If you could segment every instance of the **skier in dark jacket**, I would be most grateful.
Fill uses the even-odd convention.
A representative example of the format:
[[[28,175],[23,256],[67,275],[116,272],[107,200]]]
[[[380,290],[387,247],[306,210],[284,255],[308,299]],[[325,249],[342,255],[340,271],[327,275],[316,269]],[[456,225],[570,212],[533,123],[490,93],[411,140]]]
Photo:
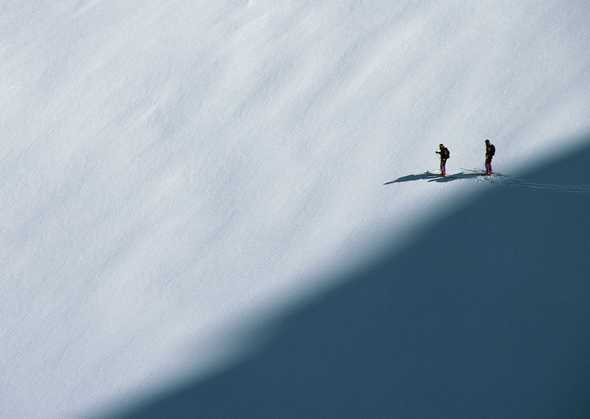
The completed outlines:
[[[489,139],[486,139],[485,142],[486,146],[485,163],[486,171],[486,175],[490,176],[493,173],[492,168],[492,160],[495,154],[495,145],[491,144]]]
[[[446,176],[446,162],[450,157],[450,152],[448,148],[446,148],[443,144],[439,144],[439,151],[434,152],[440,155],[440,166],[441,176]]]

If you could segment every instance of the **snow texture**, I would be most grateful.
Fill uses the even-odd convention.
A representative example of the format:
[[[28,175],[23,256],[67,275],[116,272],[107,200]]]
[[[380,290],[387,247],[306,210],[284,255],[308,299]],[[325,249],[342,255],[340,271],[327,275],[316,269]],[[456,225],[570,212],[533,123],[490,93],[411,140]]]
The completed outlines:
[[[212,392],[232,392],[232,383],[260,382],[231,368],[272,346],[285,312],[305,313],[304,324],[314,324],[312,302],[355,286],[362,303],[349,313],[337,303],[338,322],[377,326],[384,336],[359,334],[369,348],[391,350],[392,364],[380,365],[391,373],[407,356],[438,353],[429,340],[395,341],[386,334],[388,321],[396,331],[418,327],[405,310],[427,310],[416,290],[405,296],[364,286],[354,273],[387,251],[424,266],[417,243],[440,211],[449,214],[485,193],[523,195],[544,205],[565,204],[540,221],[553,236],[523,235],[519,246],[555,250],[567,273],[588,276],[588,240],[571,229],[567,208],[581,220],[579,232],[587,232],[588,180],[583,171],[540,179],[534,170],[553,164],[565,170],[568,150],[576,150],[587,159],[590,99],[590,6],[584,1],[464,1],[254,0],[4,0],[0,5],[0,262],[0,418],[66,418],[108,415],[131,404],[139,409],[186,382]],[[535,288],[535,278],[547,282],[558,271],[524,268],[545,266],[546,250],[501,255],[500,237],[492,240],[493,277],[520,283],[521,295],[559,295],[555,288]],[[438,167],[434,150],[440,142],[450,147],[449,174],[483,165],[483,139],[490,138],[497,148],[495,168],[521,185],[488,184],[460,175],[445,181],[388,183]],[[315,397],[312,410],[299,412],[299,418],[335,413],[332,396],[313,395],[293,384],[291,395],[268,392],[269,405],[244,406],[240,398],[226,401],[230,417],[250,408],[253,416],[287,417],[298,413],[297,403],[274,405],[286,397]],[[413,416],[412,403],[399,399],[370,410],[366,393],[350,416]],[[365,359],[346,358],[347,339],[328,328],[320,330],[326,345],[332,333],[341,346],[327,346],[350,367],[349,383],[372,379],[360,373]],[[482,236],[465,218],[438,248],[451,250],[481,243]],[[398,275],[431,296],[445,280],[428,270],[399,268]],[[479,276],[481,259],[474,258],[470,285],[490,299],[502,292],[488,276]],[[314,380],[310,356],[280,358],[284,371],[301,370],[300,383]],[[472,376],[448,396],[433,387],[427,397],[460,401],[459,388],[493,392]],[[443,319],[473,321],[472,331],[479,326],[472,310],[438,304]],[[306,334],[297,329],[290,344],[313,345],[318,333]],[[543,343],[544,320],[557,328],[550,318],[535,318],[538,334],[522,336]],[[204,404],[202,412],[179,409],[179,416],[210,417],[219,414]],[[563,289],[563,301],[588,295],[578,281],[576,287]],[[496,333],[507,347],[519,340],[519,333]],[[448,284],[448,292],[462,293],[463,277]],[[443,358],[433,356],[431,373],[441,372]],[[574,366],[581,359],[563,349],[563,357]],[[562,372],[557,363],[550,378],[557,386]],[[509,212],[499,211],[500,220],[516,225]],[[222,387],[214,383],[217,375],[230,378]],[[398,308],[398,312],[379,311],[380,304]],[[447,411],[474,417],[468,409]],[[553,393],[557,397],[570,389],[562,386]],[[371,358],[369,350],[349,352]],[[556,194],[555,187],[576,193]],[[321,312],[317,324],[327,324]]]
[[[251,339],[267,340],[259,351],[208,377],[194,377],[157,394],[147,394],[143,400],[111,417],[116,419],[216,417],[295,418],[495,418],[586,418],[590,416],[588,400],[590,333],[585,325],[590,314],[589,260],[590,198],[587,193],[541,192],[535,189],[498,186],[484,189],[467,202],[426,222],[401,249],[387,248],[356,268],[330,279],[343,285],[289,310],[251,333]],[[589,184],[590,136],[586,136],[585,145],[523,175],[536,183],[577,181]]]

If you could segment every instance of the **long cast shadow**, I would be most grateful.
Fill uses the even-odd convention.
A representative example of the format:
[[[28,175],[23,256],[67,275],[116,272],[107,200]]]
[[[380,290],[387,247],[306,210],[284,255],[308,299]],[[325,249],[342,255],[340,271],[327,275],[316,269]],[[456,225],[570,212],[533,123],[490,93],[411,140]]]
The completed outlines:
[[[412,181],[431,179],[435,179],[441,176],[438,174],[432,173],[427,171],[421,174],[409,175],[401,177],[395,180],[389,181],[384,183],[384,185],[390,185],[396,183],[400,183]]]
[[[525,418],[590,418],[588,395],[590,384],[590,282],[590,195],[581,194],[557,194],[552,192],[498,187],[488,188],[462,207],[432,221],[401,251],[385,251],[363,266],[338,278],[335,288],[301,306],[291,308],[269,325],[260,325],[275,331],[270,341],[255,354],[210,377],[185,382],[156,395],[147,395],[143,402],[111,415],[115,418]],[[527,174],[532,181],[570,184],[577,182],[590,183],[590,149],[589,145]]]
[[[392,185],[390,184],[409,182],[413,181],[426,180],[430,182],[444,183],[459,180],[470,179],[477,178],[483,175],[480,173],[467,173],[461,172],[442,177],[444,176],[427,171],[421,174],[409,175],[404,176],[392,181],[385,182],[384,185]]]
[[[432,182],[443,183],[459,180],[472,179],[477,178],[482,176],[482,174],[480,173],[468,173],[460,172],[458,173],[449,175],[449,176],[442,177],[438,177],[434,179],[429,180],[428,182]]]

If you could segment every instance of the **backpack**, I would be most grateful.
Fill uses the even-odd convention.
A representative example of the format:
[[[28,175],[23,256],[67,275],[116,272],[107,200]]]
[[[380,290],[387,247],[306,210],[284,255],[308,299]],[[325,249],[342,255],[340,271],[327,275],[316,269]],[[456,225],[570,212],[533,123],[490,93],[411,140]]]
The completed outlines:
[[[442,157],[446,159],[449,159],[450,157],[450,153],[449,149],[445,147],[443,150]]]
[[[495,146],[493,144],[490,146],[490,150],[489,154],[490,156],[494,156],[495,154]]]

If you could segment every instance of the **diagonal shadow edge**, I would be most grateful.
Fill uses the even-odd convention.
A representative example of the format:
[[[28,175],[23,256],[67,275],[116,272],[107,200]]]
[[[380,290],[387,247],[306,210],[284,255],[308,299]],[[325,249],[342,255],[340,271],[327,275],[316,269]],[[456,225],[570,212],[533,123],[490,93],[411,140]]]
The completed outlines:
[[[259,351],[213,375],[186,381],[106,416],[114,418],[323,418],[327,417],[482,418],[590,418],[590,403],[586,402],[590,378],[590,330],[584,326],[590,317],[590,238],[590,196],[586,194],[564,194],[498,187],[474,195],[469,202],[427,224],[403,249],[391,252],[386,249],[362,266],[332,281],[340,285],[296,307],[291,307],[259,331],[272,330],[273,336]],[[528,171],[526,179],[550,179],[554,184],[590,183],[590,135],[586,135],[575,150]]]

